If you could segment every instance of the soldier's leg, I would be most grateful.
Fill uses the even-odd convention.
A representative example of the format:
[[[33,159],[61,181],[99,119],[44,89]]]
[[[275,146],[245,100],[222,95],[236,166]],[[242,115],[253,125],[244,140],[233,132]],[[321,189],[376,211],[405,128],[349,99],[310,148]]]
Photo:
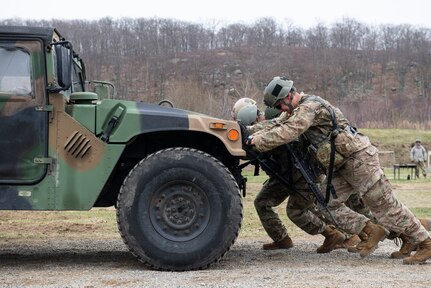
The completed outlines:
[[[409,257],[412,251],[417,250],[417,245],[413,245],[405,235],[401,234],[399,238],[401,239],[402,245],[399,251],[393,252],[390,257],[393,258],[397,258],[397,259]],[[428,231],[431,231],[431,220],[426,218],[418,218],[423,227]]]
[[[346,249],[350,247],[355,247],[361,240],[358,235],[348,233],[338,227],[335,229],[340,232],[344,235],[345,241],[344,239],[343,243],[337,244],[332,248],[334,249]],[[321,209],[318,208],[316,204],[314,204],[314,207],[311,207],[311,212],[317,217],[324,221],[327,226],[327,227],[332,225],[333,228],[334,226],[333,222],[328,220],[326,216],[322,213]]]
[[[363,199],[366,205],[368,205],[379,223],[389,230],[399,234],[403,234],[406,235],[411,243],[415,245],[429,238],[429,234],[412,212],[393,195],[392,187],[384,175],[378,182],[365,193],[363,195]]]
[[[371,146],[357,153],[346,164],[340,171],[344,178],[360,193],[363,200],[379,223],[390,231],[401,234],[405,234],[410,239],[412,244],[422,243],[429,238],[429,234],[407,207],[401,204],[394,196],[391,185],[384,175],[381,169],[376,147]],[[372,252],[377,247],[378,239],[383,233],[371,226],[369,227],[364,227],[363,232],[368,235],[368,239],[363,248],[365,248],[360,255],[364,257]],[[428,249],[428,245],[424,248]]]
[[[386,231],[382,226],[375,224],[367,217],[354,211],[345,205],[345,203],[352,194],[360,192],[356,184],[361,182],[357,178],[356,171],[352,168],[355,168],[357,163],[355,159],[351,157],[347,161],[339,170],[334,173],[334,179],[333,184],[335,188],[338,198],[331,198],[328,206],[340,228],[349,233],[359,235],[363,241],[368,241],[363,245],[361,246],[362,250],[359,250],[361,257],[366,257],[378,247],[378,243],[386,237]],[[352,185],[351,180],[356,186]]]
[[[281,183],[276,179],[271,176],[264,184],[261,190],[256,197],[254,201],[254,205],[262,225],[269,236],[274,242],[278,242],[285,238],[288,235],[287,230],[277,214],[274,210],[273,207],[279,206],[289,195],[289,191],[286,186]]]
[[[336,248],[334,246],[341,244],[345,239],[345,235],[330,225],[326,225],[323,218],[318,216],[319,214],[314,211],[316,208],[314,202],[314,197],[308,189],[298,189],[298,193],[292,193],[289,197],[288,203],[286,209],[287,214],[291,221],[304,231],[311,235],[321,234],[325,237],[325,241],[321,246],[316,249],[317,253],[328,253]]]
[[[363,215],[356,212],[346,205],[346,203],[351,195],[355,193],[354,188],[337,172],[335,172],[333,178],[332,183],[334,187],[336,192],[337,198],[331,197],[328,203],[328,208],[332,216],[328,215],[326,211],[322,211],[326,218],[332,220],[333,217],[336,223],[332,223],[347,233],[352,234],[358,234],[362,231],[369,219]]]
[[[286,208],[286,212],[289,219],[296,225],[304,231],[311,235],[321,234],[325,229],[326,224],[316,214],[312,212],[314,208],[315,210],[314,198],[311,193],[307,192],[307,193],[300,192],[303,196],[303,197],[295,193],[289,196],[288,202]]]
[[[365,216],[370,219],[374,222],[376,223],[376,221],[369,208],[365,204],[362,199],[358,192],[356,192],[351,194],[346,203],[347,206],[354,211]]]

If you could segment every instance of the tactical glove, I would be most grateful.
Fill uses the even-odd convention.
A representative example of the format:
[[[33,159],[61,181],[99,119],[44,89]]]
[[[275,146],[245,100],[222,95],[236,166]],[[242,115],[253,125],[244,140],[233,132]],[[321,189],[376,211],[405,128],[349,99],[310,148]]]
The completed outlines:
[[[250,136],[248,131],[246,127],[242,122],[238,121],[239,127],[240,125],[242,140],[243,148],[244,150],[248,150],[252,148],[251,142],[252,136]]]

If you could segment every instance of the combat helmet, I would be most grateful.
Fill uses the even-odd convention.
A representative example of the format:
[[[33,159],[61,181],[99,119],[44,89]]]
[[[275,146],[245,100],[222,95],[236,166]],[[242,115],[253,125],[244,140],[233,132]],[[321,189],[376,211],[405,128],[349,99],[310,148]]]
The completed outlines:
[[[232,119],[236,120],[237,119],[238,113],[243,107],[252,105],[256,106],[256,101],[250,98],[245,97],[236,101],[231,112],[231,115]]]
[[[244,125],[250,125],[254,124],[259,116],[259,111],[256,105],[250,105],[242,108],[240,110],[237,115],[237,121],[241,121]]]
[[[264,91],[264,104],[270,107],[274,107],[275,103],[280,100],[284,99],[286,97],[293,87],[293,81],[289,80],[285,77],[283,77],[275,76],[269,83],[266,87]]]

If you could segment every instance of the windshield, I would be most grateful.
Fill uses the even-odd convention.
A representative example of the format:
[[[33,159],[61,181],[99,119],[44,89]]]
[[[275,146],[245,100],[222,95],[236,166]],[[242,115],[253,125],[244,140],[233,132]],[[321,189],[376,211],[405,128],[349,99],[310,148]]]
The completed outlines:
[[[6,45],[0,43],[0,63],[3,63],[0,67],[0,93],[4,93],[18,95],[30,95],[32,90],[31,79],[31,61],[29,53],[19,48]]]
[[[85,91],[85,83],[84,74],[83,70],[81,66],[81,62],[79,58],[74,58],[72,70],[72,91],[75,92],[81,92]]]

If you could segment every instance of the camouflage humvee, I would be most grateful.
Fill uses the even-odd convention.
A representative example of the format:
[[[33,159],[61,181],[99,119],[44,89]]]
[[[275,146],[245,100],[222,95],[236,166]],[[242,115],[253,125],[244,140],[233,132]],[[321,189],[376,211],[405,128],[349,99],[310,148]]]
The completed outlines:
[[[119,230],[130,251],[143,262],[156,269],[169,270],[186,270],[204,268],[221,258],[234,242],[238,234],[242,218],[241,190],[245,182],[238,169],[239,159],[246,154],[242,149],[239,127],[237,123],[187,111],[151,104],[112,99],[105,94],[110,92],[103,81],[96,81],[96,92],[86,90],[86,76],[83,62],[73,50],[71,43],[62,38],[58,31],[53,28],[0,26],[0,210],[89,210],[93,207],[106,207],[115,205]]]

